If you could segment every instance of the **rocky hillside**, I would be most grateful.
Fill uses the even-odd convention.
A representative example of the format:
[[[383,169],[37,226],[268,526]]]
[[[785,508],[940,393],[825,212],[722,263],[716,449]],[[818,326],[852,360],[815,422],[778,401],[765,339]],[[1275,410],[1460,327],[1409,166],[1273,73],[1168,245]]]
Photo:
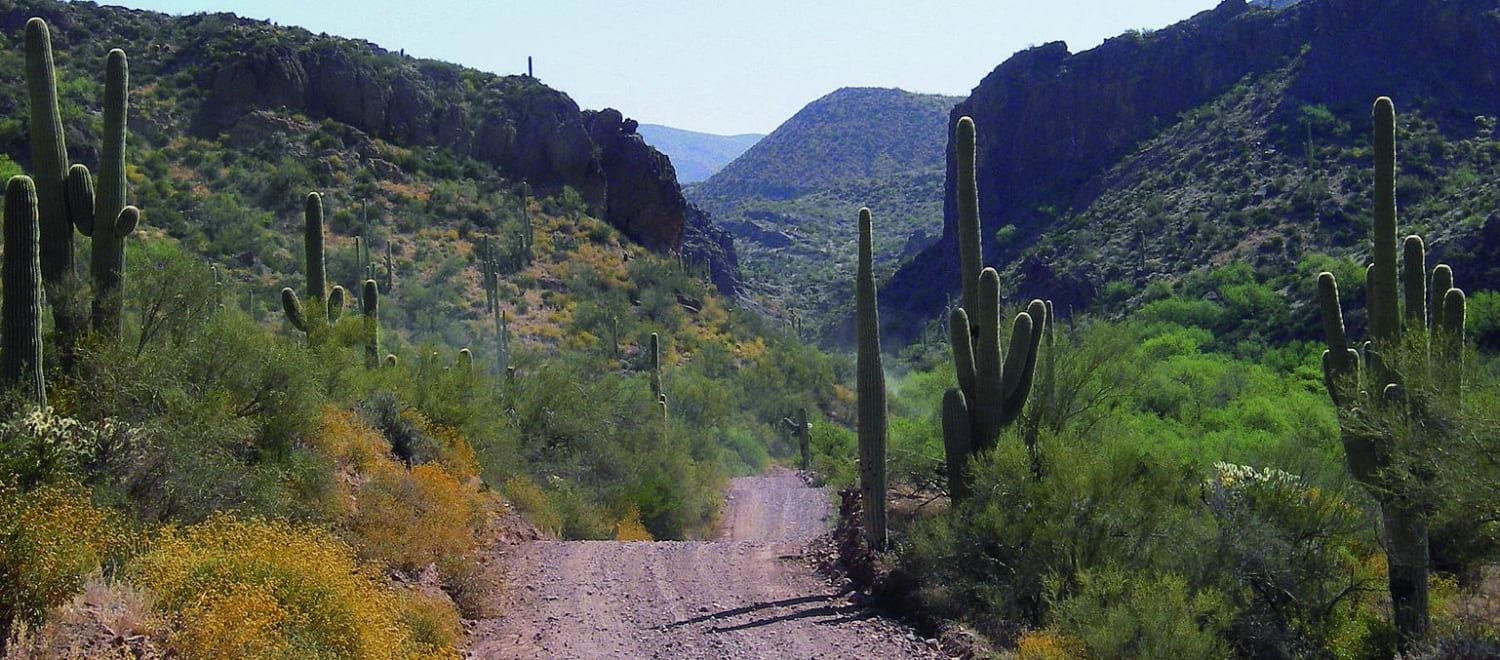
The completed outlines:
[[[728,136],[691,131],[658,125],[643,124],[637,129],[648,144],[671,157],[677,173],[679,183],[686,185],[707,179],[743,153],[765,136],[758,134],[744,134]]]
[[[1160,31],[1127,33],[1076,55],[1060,42],[1028,49],[999,65],[950,116],[973,115],[979,130],[978,174],[987,263],[1001,264],[1017,297],[1050,296],[1062,307],[1078,307],[1100,299],[1129,300],[1155,281],[1169,282],[1189,271],[1241,259],[1281,273],[1320,251],[1348,257],[1368,226],[1369,108],[1375,96],[1393,96],[1400,118],[1402,231],[1426,232],[1440,256],[1468,268],[1458,276],[1471,287],[1495,286],[1481,268],[1500,254],[1494,121],[1500,108],[1500,12],[1492,2],[1473,0],[1307,0],[1277,9],[1228,0],[1218,7]],[[902,267],[882,293],[890,329],[902,335],[936,315],[958,282],[954,243],[953,151],[950,145],[942,240]],[[999,230],[1011,240],[990,239]]]
[[[844,88],[812,102],[712,178],[687,188],[687,196],[715,216],[736,238],[746,260],[747,282],[769,307],[796,310],[805,321],[817,325],[839,316],[850,298],[848,280],[854,258],[854,219],[859,206],[870,206],[882,231],[875,248],[886,272],[890,272],[899,258],[935,240],[940,227],[943,147],[947,114],[958,98],[910,93],[899,89]]]
[[[41,16],[53,26],[66,106],[97,107],[98,64],[109,47],[123,47],[131,56],[133,91],[132,141],[150,150],[196,140],[229,150],[252,151],[282,142],[295,142],[313,129],[340,134],[339,144],[317,144],[312,151],[354,146],[355,170],[370,186],[400,185],[425,172],[436,176],[481,168],[493,171],[484,175],[514,185],[526,180],[539,197],[573,189],[587,210],[649,248],[663,252],[687,250],[695,261],[709,262],[727,283],[734,281],[732,257],[702,223],[693,223],[669,159],[640,139],[636,123],[614,110],[583,111],[564,93],[524,75],[499,76],[436,61],[415,59],[363,41],[341,39],[224,14],[202,14],[180,17],[90,4],[26,0],[0,2],[0,32],[5,40],[5,67],[0,72],[0,115],[9,118],[0,130],[0,148],[19,164],[29,162],[21,134],[26,110],[20,63],[21,28],[28,17]],[[91,163],[90,122],[98,119],[86,109],[67,116],[81,161]],[[473,219],[481,229],[496,224],[478,212]],[[273,211],[270,199],[242,199]],[[320,184],[309,180],[293,187],[309,189]],[[368,203],[372,189],[356,195]],[[331,174],[343,163],[325,164]]]

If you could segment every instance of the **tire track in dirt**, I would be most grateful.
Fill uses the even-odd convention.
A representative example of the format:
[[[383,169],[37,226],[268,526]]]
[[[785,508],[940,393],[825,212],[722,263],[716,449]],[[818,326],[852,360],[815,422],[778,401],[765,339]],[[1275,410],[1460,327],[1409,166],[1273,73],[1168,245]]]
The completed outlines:
[[[501,548],[497,558],[505,575],[505,588],[491,597],[490,610],[499,615],[471,623],[468,644],[469,658],[922,658],[942,657],[908,629],[849,602],[848,596],[817,575],[801,555],[809,542],[828,530],[830,511],[829,492],[807,487],[795,472],[775,468],[768,475],[735,479],[726,497],[720,541],[654,543],[534,541]]]

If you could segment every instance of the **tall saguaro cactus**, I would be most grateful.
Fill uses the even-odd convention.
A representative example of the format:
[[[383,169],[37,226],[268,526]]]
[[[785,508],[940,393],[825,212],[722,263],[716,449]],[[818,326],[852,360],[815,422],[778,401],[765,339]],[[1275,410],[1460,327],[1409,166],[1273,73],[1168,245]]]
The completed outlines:
[[[4,256],[0,268],[0,283],[3,287],[3,300],[0,304],[0,376],[6,388],[21,386],[40,407],[47,406],[43,373],[41,337],[41,283],[38,228],[38,201],[33,180],[25,176],[14,176],[7,182],[4,201]]]
[[[122,333],[122,287],[124,267],[125,239],[135,230],[140,218],[139,211],[127,205],[125,151],[127,130],[128,88],[128,61],[123,50],[112,49],[106,57],[105,95],[103,118],[104,133],[101,150],[99,178],[90,230],[79,224],[79,229],[92,239],[91,267],[95,297],[92,313],[93,329],[117,341]]]
[[[808,413],[806,407],[799,407],[792,421],[799,446],[802,470],[809,472],[812,468],[812,462],[810,442],[810,432],[811,428],[808,418]]]
[[[323,209],[321,195],[311,191],[307,196],[304,209],[305,253],[308,301],[305,307],[294,290],[289,287],[282,289],[282,304],[288,318],[297,329],[307,334],[309,343],[313,345],[321,343],[328,335],[328,326],[338,320],[342,312],[345,298],[343,287],[335,285],[331,291],[326,290],[326,273],[324,264]]]
[[[1340,414],[1341,439],[1350,473],[1381,503],[1389,581],[1399,645],[1404,652],[1426,636],[1429,626],[1428,603],[1428,532],[1419,504],[1413,501],[1396,468],[1398,438],[1358,421],[1361,416],[1383,412],[1419,416],[1420,408],[1407,400],[1401,370],[1382,355],[1409,346],[1422,353],[1417,366],[1403,365],[1408,369],[1456,369],[1462,351],[1466,303],[1463,291],[1453,287],[1452,271],[1442,264],[1432,271],[1432,320],[1429,326],[1425,248],[1420,237],[1408,235],[1402,247],[1402,267],[1398,273],[1395,186],[1395,118],[1392,100],[1381,96],[1373,105],[1374,151],[1376,159],[1372,262],[1367,271],[1367,306],[1370,335],[1361,352],[1352,347],[1345,332],[1337,282],[1332,272],[1318,274],[1320,311],[1327,344],[1323,357],[1325,384]],[[1456,405],[1459,392],[1455,373],[1441,387],[1447,389],[1436,405]],[[1405,316],[1401,313],[1401,297],[1405,298]]]
[[[1019,418],[1031,389],[1047,306],[1042,300],[1034,300],[1012,322],[1008,350],[1002,353],[1000,343],[999,274],[994,268],[981,268],[982,247],[978,213],[975,165],[975,129],[971,118],[960,118],[956,131],[958,158],[958,232],[960,265],[963,287],[963,305],[950,313],[949,330],[959,387],[944,394],[942,420],[950,496],[962,500],[971,490],[965,468],[970,456],[993,447],[1002,429]]]
[[[661,378],[660,341],[658,333],[651,333],[650,338],[647,357],[651,374],[650,379],[651,390],[653,398],[660,398],[664,396],[664,391]]]
[[[57,87],[48,26],[41,18],[32,18],[25,24],[24,43],[29,104],[29,135],[31,150],[31,169],[36,191],[41,275],[46,296],[53,309],[54,322],[61,344],[64,370],[70,369],[72,351],[79,335],[86,329],[87,313],[81,301],[82,286],[75,270],[73,226],[67,206],[66,181],[69,165],[57,94]]]
[[[866,540],[872,549],[883,550],[887,543],[887,514],[885,505],[887,432],[887,401],[880,345],[876,284],[873,268],[872,219],[869,209],[863,207],[859,212],[859,236],[856,290],[857,356],[857,419],[860,485],[864,514]]]
[[[365,360],[367,368],[376,368],[380,365],[379,330],[379,293],[376,279],[366,279],[362,286],[362,310],[363,336],[365,347]]]

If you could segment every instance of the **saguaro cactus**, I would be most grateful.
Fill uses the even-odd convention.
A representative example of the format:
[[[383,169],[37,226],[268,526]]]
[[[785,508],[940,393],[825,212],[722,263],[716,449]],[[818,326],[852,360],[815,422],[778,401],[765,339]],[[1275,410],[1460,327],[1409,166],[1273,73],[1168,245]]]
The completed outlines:
[[[659,334],[651,333],[647,357],[651,374],[650,382],[653,398],[659,398],[664,396],[664,392],[661,377],[660,347]]]
[[[362,286],[363,335],[365,347],[365,359],[367,368],[376,368],[380,365],[379,330],[379,293],[377,284],[374,279],[366,279]]]
[[[81,301],[82,285],[75,271],[73,225],[67,206],[66,179],[69,165],[57,94],[57,87],[48,26],[41,18],[32,18],[25,25],[24,43],[29,104],[29,135],[31,150],[31,167],[38,205],[38,225],[41,275],[46,296],[53,309],[54,321],[61,343],[64,371],[70,369],[73,347],[87,323],[87,313]]]
[[[812,462],[810,442],[810,426],[806,407],[800,407],[793,419],[794,431],[798,440],[801,458],[801,466],[804,471],[810,471],[812,467]]]
[[[125,154],[128,99],[128,63],[125,53],[117,48],[107,54],[103,120],[104,132],[101,151],[100,168],[91,231],[84,231],[84,225],[78,225],[81,231],[92,238],[91,269],[95,292],[92,317],[94,330],[118,341],[122,331],[122,287],[124,267],[125,239],[135,230],[140,218],[139,210],[126,205],[126,175]]]
[[[1034,300],[1013,319],[1008,350],[1002,354],[1000,346],[999,274],[994,268],[980,268],[982,249],[978,212],[975,167],[975,130],[971,118],[960,118],[956,131],[958,158],[959,257],[963,289],[963,305],[950,313],[949,327],[959,387],[945,393],[942,411],[944,440],[950,496],[962,500],[970,490],[965,468],[970,456],[994,446],[1002,429],[1017,420],[1030,393],[1047,305],[1042,300]]]
[[[1381,504],[1390,591],[1401,650],[1409,649],[1426,635],[1428,628],[1428,534],[1419,504],[1412,501],[1398,471],[1393,471],[1398,439],[1358,421],[1361,416],[1382,411],[1420,415],[1420,407],[1407,400],[1399,367],[1388,363],[1382,354],[1404,345],[1424,353],[1417,370],[1435,366],[1452,372],[1440,387],[1448,390],[1439,405],[1455,405],[1458,393],[1457,366],[1462,352],[1466,303],[1463,291],[1454,287],[1451,269],[1441,264],[1432,272],[1432,321],[1429,327],[1425,248],[1419,236],[1406,237],[1403,248],[1403,272],[1398,274],[1395,187],[1395,121],[1392,100],[1381,96],[1373,107],[1375,177],[1372,263],[1367,270],[1367,306],[1371,336],[1362,353],[1351,346],[1345,332],[1336,279],[1329,271],[1318,274],[1320,309],[1328,348],[1323,355],[1325,384],[1340,413],[1341,439],[1350,472]],[[1404,289],[1406,316],[1400,313]]]
[[[4,256],[0,268],[0,283],[3,287],[3,300],[0,304],[0,377],[7,388],[21,386],[40,407],[46,407],[45,383],[43,377],[41,334],[41,283],[38,228],[38,201],[33,180],[25,176],[14,176],[7,182],[4,203]]]
[[[887,518],[885,504],[886,483],[887,401],[880,345],[876,287],[873,269],[872,220],[869,208],[859,210],[859,237],[856,288],[857,356],[857,423],[859,447],[859,470],[866,539],[872,549],[883,550],[887,543]]]
[[[334,286],[325,299],[326,274],[324,265],[323,212],[321,196],[315,192],[309,192],[305,202],[305,262],[308,301],[305,308],[294,290],[289,287],[282,290],[282,304],[288,318],[297,329],[307,334],[311,345],[319,344],[326,338],[329,325],[337,321],[343,310],[345,293],[342,287]]]

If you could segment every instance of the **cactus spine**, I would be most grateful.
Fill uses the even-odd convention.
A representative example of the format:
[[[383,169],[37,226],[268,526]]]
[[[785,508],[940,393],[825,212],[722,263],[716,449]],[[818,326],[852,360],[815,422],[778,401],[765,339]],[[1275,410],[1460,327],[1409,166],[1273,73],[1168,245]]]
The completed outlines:
[[[959,388],[945,392],[942,413],[950,497],[962,500],[971,490],[965,467],[970,456],[995,446],[1000,432],[1020,416],[1031,389],[1042,332],[1038,324],[1045,324],[1047,304],[1035,299],[1013,319],[1008,350],[1002,354],[1000,347],[999,274],[995,269],[980,266],[982,248],[978,214],[975,166],[975,129],[971,118],[960,118],[956,130],[958,161],[958,231],[960,264],[963,288],[963,306],[950,312],[949,328]]]
[[[307,334],[310,345],[318,345],[327,337],[329,325],[337,321],[341,315],[344,303],[344,289],[335,285],[330,293],[326,288],[326,275],[324,263],[323,210],[321,194],[310,192],[306,197],[304,214],[305,228],[304,244],[308,302],[306,308],[291,287],[282,289],[283,308],[288,318],[297,329]]]
[[[1453,287],[1452,269],[1442,264],[1432,271],[1432,320],[1429,326],[1425,247],[1418,236],[1406,237],[1402,251],[1403,269],[1398,280],[1395,186],[1395,119],[1392,101],[1384,96],[1375,101],[1372,114],[1376,163],[1372,262],[1367,271],[1367,303],[1371,340],[1365,344],[1363,354],[1351,346],[1345,332],[1336,278],[1329,271],[1318,274],[1319,302],[1327,349],[1323,355],[1325,383],[1341,417],[1341,439],[1350,473],[1367,488],[1381,505],[1389,581],[1400,650],[1406,651],[1426,636],[1429,626],[1428,601],[1428,533],[1419,505],[1403,497],[1405,487],[1391,480],[1395,438],[1362,429],[1351,419],[1366,410],[1419,410],[1405,401],[1401,373],[1384,359],[1381,352],[1398,348],[1405,332],[1407,342],[1427,357],[1420,369],[1430,369],[1434,358],[1445,374],[1439,389],[1447,389],[1445,404],[1456,404],[1459,391],[1458,369],[1462,351],[1466,303],[1463,291]],[[1405,319],[1400,312],[1403,289],[1406,306]]]
[[[379,295],[377,283],[374,279],[366,279],[362,286],[363,339],[365,344],[366,368],[377,368],[380,363],[379,330]]]
[[[45,383],[43,377],[41,334],[41,283],[38,228],[38,201],[33,180],[25,176],[15,176],[8,181],[4,201],[4,253],[0,268],[0,284],[3,288],[3,300],[0,304],[0,375],[6,388],[22,386],[39,407],[46,407]]]
[[[87,324],[87,314],[79,298],[81,283],[75,271],[73,225],[67,205],[66,180],[69,167],[63,128],[58,104],[56,80],[48,26],[41,18],[32,18],[26,23],[24,41],[29,105],[29,137],[32,153],[31,167],[37,201],[40,268],[45,294],[53,309],[54,321],[61,343],[63,368],[70,371],[74,345]]]
[[[887,530],[885,502],[886,484],[886,451],[887,441],[886,392],[881,355],[875,278],[873,269],[872,218],[867,207],[859,210],[858,264],[856,285],[857,353],[857,377],[859,468],[866,540],[871,549],[884,550],[887,544]]]

